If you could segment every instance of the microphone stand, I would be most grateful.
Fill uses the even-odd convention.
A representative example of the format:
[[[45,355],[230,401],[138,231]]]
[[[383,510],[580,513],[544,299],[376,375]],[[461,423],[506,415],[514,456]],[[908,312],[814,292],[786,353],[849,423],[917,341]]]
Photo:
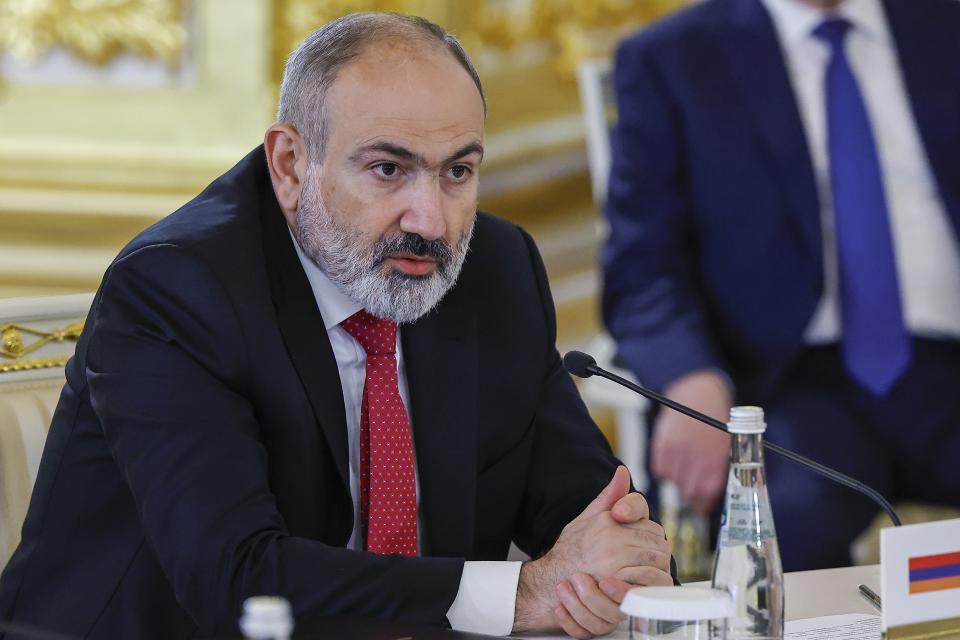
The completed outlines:
[[[585,378],[594,375],[610,380],[658,403],[720,430],[727,432],[726,425],[722,422],[621,377],[598,366],[592,356],[576,351],[570,351],[563,358],[565,367],[571,374]],[[795,462],[835,482],[865,495],[875,502],[889,517],[895,526],[900,526],[901,522],[893,507],[878,491],[863,483],[842,473],[771,442],[764,437],[763,442],[765,449]]]

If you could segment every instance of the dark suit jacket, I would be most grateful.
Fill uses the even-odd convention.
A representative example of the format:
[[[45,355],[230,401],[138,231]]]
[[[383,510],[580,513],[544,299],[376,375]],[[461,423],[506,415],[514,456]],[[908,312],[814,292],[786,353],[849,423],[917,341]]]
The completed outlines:
[[[762,401],[764,391],[801,348],[804,333],[823,291],[820,210],[812,165],[797,106],[772,21],[759,0],[707,0],[642,31],[623,42],[617,52],[615,78],[620,118],[613,137],[612,169],[607,210],[611,231],[605,250],[604,315],[625,363],[646,383],[659,389],[686,372],[715,366],[732,374],[742,400]],[[943,201],[955,227],[960,225],[960,3],[950,0],[882,0],[898,51],[912,110]]]
[[[530,236],[514,225],[481,213],[461,278],[434,312],[402,330],[419,473],[426,558],[382,556],[346,550],[352,526],[344,404],[335,360],[317,306],[272,191],[262,147],[257,149],[190,203],[137,237],[109,267],[93,305],[52,424],[19,547],[0,580],[0,617],[92,638],[173,638],[236,633],[242,599],[261,593],[288,597],[296,615],[345,614],[441,625],[458,589],[464,559],[504,559],[511,540],[533,555],[541,554],[610,479],[617,463],[589,416],[555,349],[555,317],[544,269]]]

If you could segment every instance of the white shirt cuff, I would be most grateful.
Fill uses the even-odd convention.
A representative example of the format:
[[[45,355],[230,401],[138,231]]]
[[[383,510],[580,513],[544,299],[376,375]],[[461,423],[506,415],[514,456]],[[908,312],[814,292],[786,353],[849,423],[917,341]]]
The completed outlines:
[[[509,635],[513,629],[517,590],[522,562],[492,561],[465,561],[457,596],[447,613],[447,618],[453,630],[491,635]]]

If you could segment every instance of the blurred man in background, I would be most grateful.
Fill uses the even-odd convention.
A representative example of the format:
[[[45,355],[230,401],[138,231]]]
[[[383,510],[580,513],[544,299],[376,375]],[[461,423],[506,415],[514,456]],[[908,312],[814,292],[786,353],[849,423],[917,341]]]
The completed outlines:
[[[960,505],[960,393],[960,254],[957,239],[960,203],[960,2],[947,0],[710,0],[681,12],[627,39],[617,53],[615,80],[619,107],[607,212],[611,229],[605,252],[604,314],[625,363],[642,381],[717,418],[725,420],[732,402],[763,405],[769,412],[769,439],[864,480],[891,498]],[[805,569],[849,564],[848,544],[870,522],[877,508],[862,497],[772,456],[767,462],[785,569]],[[655,422],[650,463],[654,476],[674,481],[689,500],[703,512],[717,506],[726,481],[728,437],[669,410]]]

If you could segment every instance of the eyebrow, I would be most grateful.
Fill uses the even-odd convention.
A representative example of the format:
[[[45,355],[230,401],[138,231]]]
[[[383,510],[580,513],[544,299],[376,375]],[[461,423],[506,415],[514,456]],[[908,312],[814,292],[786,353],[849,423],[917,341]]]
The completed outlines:
[[[350,161],[356,161],[363,156],[377,151],[386,153],[398,158],[414,162],[419,166],[426,168],[429,164],[424,157],[402,146],[388,142],[378,142],[363,146],[350,156]],[[475,153],[482,157],[484,151],[482,145],[476,140],[465,145],[440,162],[441,165],[460,159]]]

